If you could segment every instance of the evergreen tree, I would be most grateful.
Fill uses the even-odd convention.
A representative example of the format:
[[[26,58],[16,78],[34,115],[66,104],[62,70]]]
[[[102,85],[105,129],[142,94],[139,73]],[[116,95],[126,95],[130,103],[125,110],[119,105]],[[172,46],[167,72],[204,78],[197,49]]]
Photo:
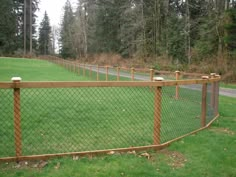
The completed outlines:
[[[3,54],[10,54],[14,52],[14,49],[15,51],[17,47],[16,44],[16,37],[17,29],[16,22],[17,24],[16,14],[14,10],[14,4],[13,0],[1,0],[0,11],[0,55]]]
[[[233,8],[227,11],[226,15],[227,21],[225,26],[226,32],[225,40],[227,47],[228,50],[230,55],[233,56],[234,60],[236,57],[236,7]]]
[[[74,22],[74,16],[71,4],[69,0],[67,0],[67,1],[64,7],[64,13],[61,26],[60,37],[60,54],[65,58],[75,58],[76,56],[76,47],[74,41],[74,30],[73,26]]]
[[[54,52],[49,50],[53,47],[51,47],[51,28],[49,18],[46,11],[45,12],[44,17],[41,23],[40,22],[39,32],[38,45],[38,49],[40,54],[48,55],[49,54]]]

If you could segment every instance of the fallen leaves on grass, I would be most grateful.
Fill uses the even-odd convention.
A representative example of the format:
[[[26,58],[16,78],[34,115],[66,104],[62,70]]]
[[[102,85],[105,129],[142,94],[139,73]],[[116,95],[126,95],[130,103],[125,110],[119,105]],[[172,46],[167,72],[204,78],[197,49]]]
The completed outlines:
[[[134,150],[132,151],[128,151],[127,154],[132,154],[136,155],[136,151]]]
[[[57,170],[60,168],[60,162],[58,162],[56,166],[53,167]]]
[[[36,166],[39,168],[43,168],[49,163],[46,161],[40,161],[38,165]]]
[[[79,159],[79,156],[74,156],[71,158],[75,161]]]
[[[149,153],[145,152],[146,153],[143,153],[139,156],[146,157],[148,159],[152,158],[151,157],[151,155]]]
[[[115,153],[115,151],[110,151],[106,154],[110,155],[114,155]]]

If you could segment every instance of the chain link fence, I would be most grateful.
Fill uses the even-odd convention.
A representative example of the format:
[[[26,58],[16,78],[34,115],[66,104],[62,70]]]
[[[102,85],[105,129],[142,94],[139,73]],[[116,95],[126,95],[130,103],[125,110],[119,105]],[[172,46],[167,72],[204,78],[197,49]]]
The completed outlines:
[[[147,82],[40,82],[0,83],[0,160],[9,157],[14,157],[19,158],[23,156],[30,156],[46,154],[54,154],[124,148],[140,147],[145,146],[162,145],[201,128],[205,127],[218,116],[218,108],[219,78],[201,80],[177,81]],[[81,74],[85,71],[76,71]],[[96,72],[91,74],[96,76]]]

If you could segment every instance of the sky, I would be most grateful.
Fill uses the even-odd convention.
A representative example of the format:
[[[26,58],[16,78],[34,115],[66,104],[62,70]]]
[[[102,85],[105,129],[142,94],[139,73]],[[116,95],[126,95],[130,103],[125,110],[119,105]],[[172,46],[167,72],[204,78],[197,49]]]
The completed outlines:
[[[39,11],[37,11],[37,17],[38,15],[37,22],[38,27],[43,18],[45,12],[46,10],[49,17],[50,21],[50,25],[52,26],[56,25],[57,27],[60,24],[63,13],[63,7],[65,4],[66,0],[40,0],[39,7]],[[78,0],[70,0],[71,4],[75,7],[77,3]]]

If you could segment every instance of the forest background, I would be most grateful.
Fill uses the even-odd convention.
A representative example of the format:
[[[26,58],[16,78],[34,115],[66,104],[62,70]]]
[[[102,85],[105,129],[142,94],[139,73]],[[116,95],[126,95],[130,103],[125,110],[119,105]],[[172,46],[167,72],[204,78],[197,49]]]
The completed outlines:
[[[37,29],[36,23],[39,0],[0,0],[0,56],[10,56],[35,57],[41,55],[54,55],[62,57],[66,59],[77,59],[81,62],[86,62],[100,64],[122,65],[140,67],[150,67],[161,70],[182,70],[192,72],[203,72],[205,73],[216,72],[222,75],[224,80],[228,82],[236,82],[236,0],[78,0],[77,7],[73,8],[69,0],[65,4],[60,25],[58,27],[50,25],[50,20],[46,12],[38,28]]]

